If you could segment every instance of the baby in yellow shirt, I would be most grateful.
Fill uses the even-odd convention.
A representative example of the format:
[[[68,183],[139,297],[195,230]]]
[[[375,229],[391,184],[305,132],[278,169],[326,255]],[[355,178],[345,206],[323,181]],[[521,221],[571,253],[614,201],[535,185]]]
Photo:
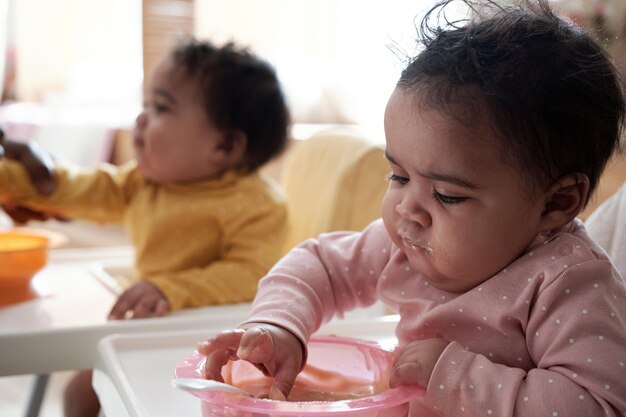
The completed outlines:
[[[55,166],[55,192],[45,197],[36,191],[21,163],[5,159],[0,162],[0,202],[9,202],[48,212],[52,211],[65,217],[86,219],[102,222],[124,222],[135,248],[137,271],[142,280],[123,294],[111,312],[112,319],[132,314],[136,317],[157,316],[177,308],[247,301],[253,298],[258,280],[279,257],[286,227],[284,199],[271,180],[259,174],[257,168],[282,151],[286,142],[289,115],[278,81],[273,70],[257,57],[230,44],[219,48],[205,42],[185,41],[156,67],[146,96],[145,107],[136,120],[134,143],[137,160],[122,167],[104,165],[94,171],[66,166]]]
[[[242,302],[253,299],[258,281],[280,257],[287,226],[287,215],[283,196],[273,183],[258,172],[258,168],[282,151],[286,145],[289,114],[279,82],[272,67],[248,51],[231,44],[218,47],[208,42],[187,39],[161,61],[152,76],[143,111],[138,115],[134,132],[135,161],[121,167],[104,165],[94,170],[55,165],[55,191],[46,197],[37,192],[24,165],[16,160],[0,159],[0,203],[17,204],[38,211],[52,212],[67,218],[79,218],[102,222],[124,222],[136,252],[136,269],[140,279],[119,297],[109,314],[112,319],[162,316],[175,309],[215,304]],[[71,415],[91,415],[82,411]]]

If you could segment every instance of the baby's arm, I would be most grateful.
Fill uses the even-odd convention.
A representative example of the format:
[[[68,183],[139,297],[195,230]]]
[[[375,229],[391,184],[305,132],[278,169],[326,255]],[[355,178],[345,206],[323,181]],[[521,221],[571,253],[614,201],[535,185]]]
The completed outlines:
[[[21,205],[37,211],[50,211],[67,218],[78,218],[95,221],[106,222],[116,222],[120,221],[127,204],[132,186],[132,182],[127,182],[132,176],[132,166],[128,165],[121,168],[105,165],[93,170],[82,169],[75,167],[63,167],[56,165],[55,170],[56,186],[54,192],[45,196],[40,194],[32,184],[25,168],[21,163],[10,160],[1,160],[0,165],[0,202]]]
[[[14,160],[21,163],[28,173],[30,180],[39,194],[44,195],[50,195],[54,190],[56,185],[54,175],[54,164],[50,155],[37,146],[35,142],[26,144],[10,140],[4,138],[4,133],[0,129],[0,159],[3,157]],[[6,203],[1,205],[3,210],[17,223],[25,223],[31,220],[37,220],[42,221],[54,218],[62,219],[52,213],[38,211],[14,204]]]
[[[269,203],[264,207],[258,207],[255,212],[246,213],[240,220],[241,226],[235,231],[222,233],[222,241],[218,260],[207,261],[206,267],[194,267],[178,271],[159,273],[143,277],[160,289],[167,298],[173,311],[181,308],[247,302],[254,298],[259,281],[280,257],[287,224],[286,210],[282,204]]]
[[[0,158],[4,157],[19,162],[24,166],[28,173],[29,177],[37,191],[42,195],[48,195],[52,193],[55,187],[54,170],[54,163],[51,156],[34,142],[28,143],[22,143],[4,138],[4,133],[0,129],[0,148],[4,153],[0,153]]]
[[[362,232],[337,232],[320,235],[317,239],[311,239],[291,250],[288,255],[279,261],[268,275],[261,282],[251,310],[251,321],[272,323],[287,329],[304,341],[308,341],[312,333],[318,330],[322,323],[358,307],[367,307],[377,300],[377,285],[389,260],[392,245],[381,221],[375,221]]]
[[[444,415],[457,415],[460,409],[468,415],[485,415],[514,417],[557,416],[604,417],[622,415],[626,410],[626,327],[626,296],[624,286],[615,278],[608,280],[611,270],[608,262],[594,261],[569,267],[565,274],[542,289],[532,302],[533,306],[525,328],[528,349],[535,365],[530,369],[517,368],[514,363],[504,365],[494,358],[469,351],[456,342],[449,343],[435,366],[427,390],[426,403],[436,407]]]
[[[302,368],[305,362],[303,345],[299,339],[291,333],[280,327],[264,323],[248,323],[245,327],[224,331],[199,344],[196,349],[206,357],[204,372],[206,378],[222,381],[221,368],[230,360],[246,360],[254,364],[265,374],[274,378],[269,394],[269,399],[285,400],[292,388],[296,377]]]
[[[359,305],[366,305],[375,300],[375,288],[382,269],[388,260],[390,243],[384,232],[383,222],[377,222],[361,233],[340,232],[321,236],[316,240],[310,240],[289,252],[259,284],[259,290],[255,299],[250,320],[242,324],[243,328],[263,327],[272,335],[273,346],[280,346],[281,351],[270,355],[262,360],[254,357],[253,362],[265,364],[268,373],[276,377],[275,385],[283,394],[288,394],[296,375],[305,363],[306,351],[305,345],[313,332],[317,330],[323,321],[331,318],[334,313],[345,311]],[[249,358],[248,353],[255,349],[248,347],[239,351],[239,340],[243,334],[242,329],[225,332],[209,340],[208,345],[200,346],[199,351],[207,356],[206,377],[218,379],[221,367],[230,357]],[[350,260],[365,258],[351,269],[348,265]],[[382,245],[373,248],[368,245],[368,241]],[[262,339],[251,344],[265,346]],[[303,354],[292,359],[295,351]],[[262,338],[255,330],[255,337]],[[278,372],[284,368],[284,374]]]

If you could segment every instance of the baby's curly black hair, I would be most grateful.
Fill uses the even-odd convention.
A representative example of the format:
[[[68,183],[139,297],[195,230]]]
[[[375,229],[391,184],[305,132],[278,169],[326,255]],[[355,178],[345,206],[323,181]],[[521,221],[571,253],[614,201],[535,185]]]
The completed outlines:
[[[420,23],[418,36],[425,48],[405,68],[397,84],[398,88],[418,93],[427,105],[446,112],[453,117],[468,117],[455,114],[459,104],[467,111],[480,114],[501,140],[503,155],[518,166],[531,188],[543,187],[565,174],[582,173],[590,179],[590,197],[608,161],[619,146],[625,115],[625,107],[622,84],[611,58],[586,32],[555,15],[544,0],[520,0],[510,7],[499,6],[492,0],[459,0],[473,11],[470,18],[452,22],[445,19],[447,9],[456,0],[443,0],[431,9]],[[446,26],[441,28],[442,17]]]
[[[176,46],[171,55],[174,61],[198,82],[204,98],[206,112],[217,128],[225,132],[227,140],[230,132],[239,131],[245,133],[247,140],[245,161],[247,170],[255,170],[283,151],[287,143],[290,115],[280,83],[272,66],[249,51],[230,42],[219,47],[208,41],[202,41],[192,38],[185,38]]]

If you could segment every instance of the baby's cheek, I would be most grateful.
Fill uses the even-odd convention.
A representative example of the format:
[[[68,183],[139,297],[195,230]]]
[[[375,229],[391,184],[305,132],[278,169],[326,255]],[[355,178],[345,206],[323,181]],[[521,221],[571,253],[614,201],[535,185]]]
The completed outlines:
[[[476,263],[480,264],[482,255],[476,252],[472,243],[458,239],[454,236],[451,236],[451,239],[440,239],[434,240],[430,243],[432,248],[433,260],[447,276],[464,276],[472,265]]]

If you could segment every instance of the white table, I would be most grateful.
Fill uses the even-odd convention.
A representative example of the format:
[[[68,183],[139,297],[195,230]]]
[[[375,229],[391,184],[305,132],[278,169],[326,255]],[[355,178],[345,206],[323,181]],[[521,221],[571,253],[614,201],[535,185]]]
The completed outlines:
[[[93,384],[101,403],[102,410],[106,416],[123,417],[167,417],[176,416],[201,417],[200,400],[187,393],[175,389],[170,384],[176,366],[182,359],[193,351],[197,342],[205,340],[208,335],[230,327],[226,326],[206,326],[193,331],[115,335],[105,337],[98,343],[98,358],[94,372]],[[376,340],[385,345],[396,345],[394,330],[399,316],[382,316],[377,318],[336,320],[323,327],[317,334],[332,334]]]
[[[52,252],[50,262],[34,279],[34,284],[45,296],[0,308],[0,376],[27,374],[42,375],[37,381],[31,397],[31,404],[27,415],[36,417],[48,374],[56,371],[93,368],[96,360],[96,344],[102,337],[115,333],[134,333],[206,328],[214,327],[218,323],[227,326],[234,325],[246,316],[249,305],[244,304],[184,310],[167,317],[109,322],[105,319],[116,298],[115,294],[105,287],[90,271],[96,263],[119,265],[132,263],[132,251],[129,247],[117,248],[59,249]]]

